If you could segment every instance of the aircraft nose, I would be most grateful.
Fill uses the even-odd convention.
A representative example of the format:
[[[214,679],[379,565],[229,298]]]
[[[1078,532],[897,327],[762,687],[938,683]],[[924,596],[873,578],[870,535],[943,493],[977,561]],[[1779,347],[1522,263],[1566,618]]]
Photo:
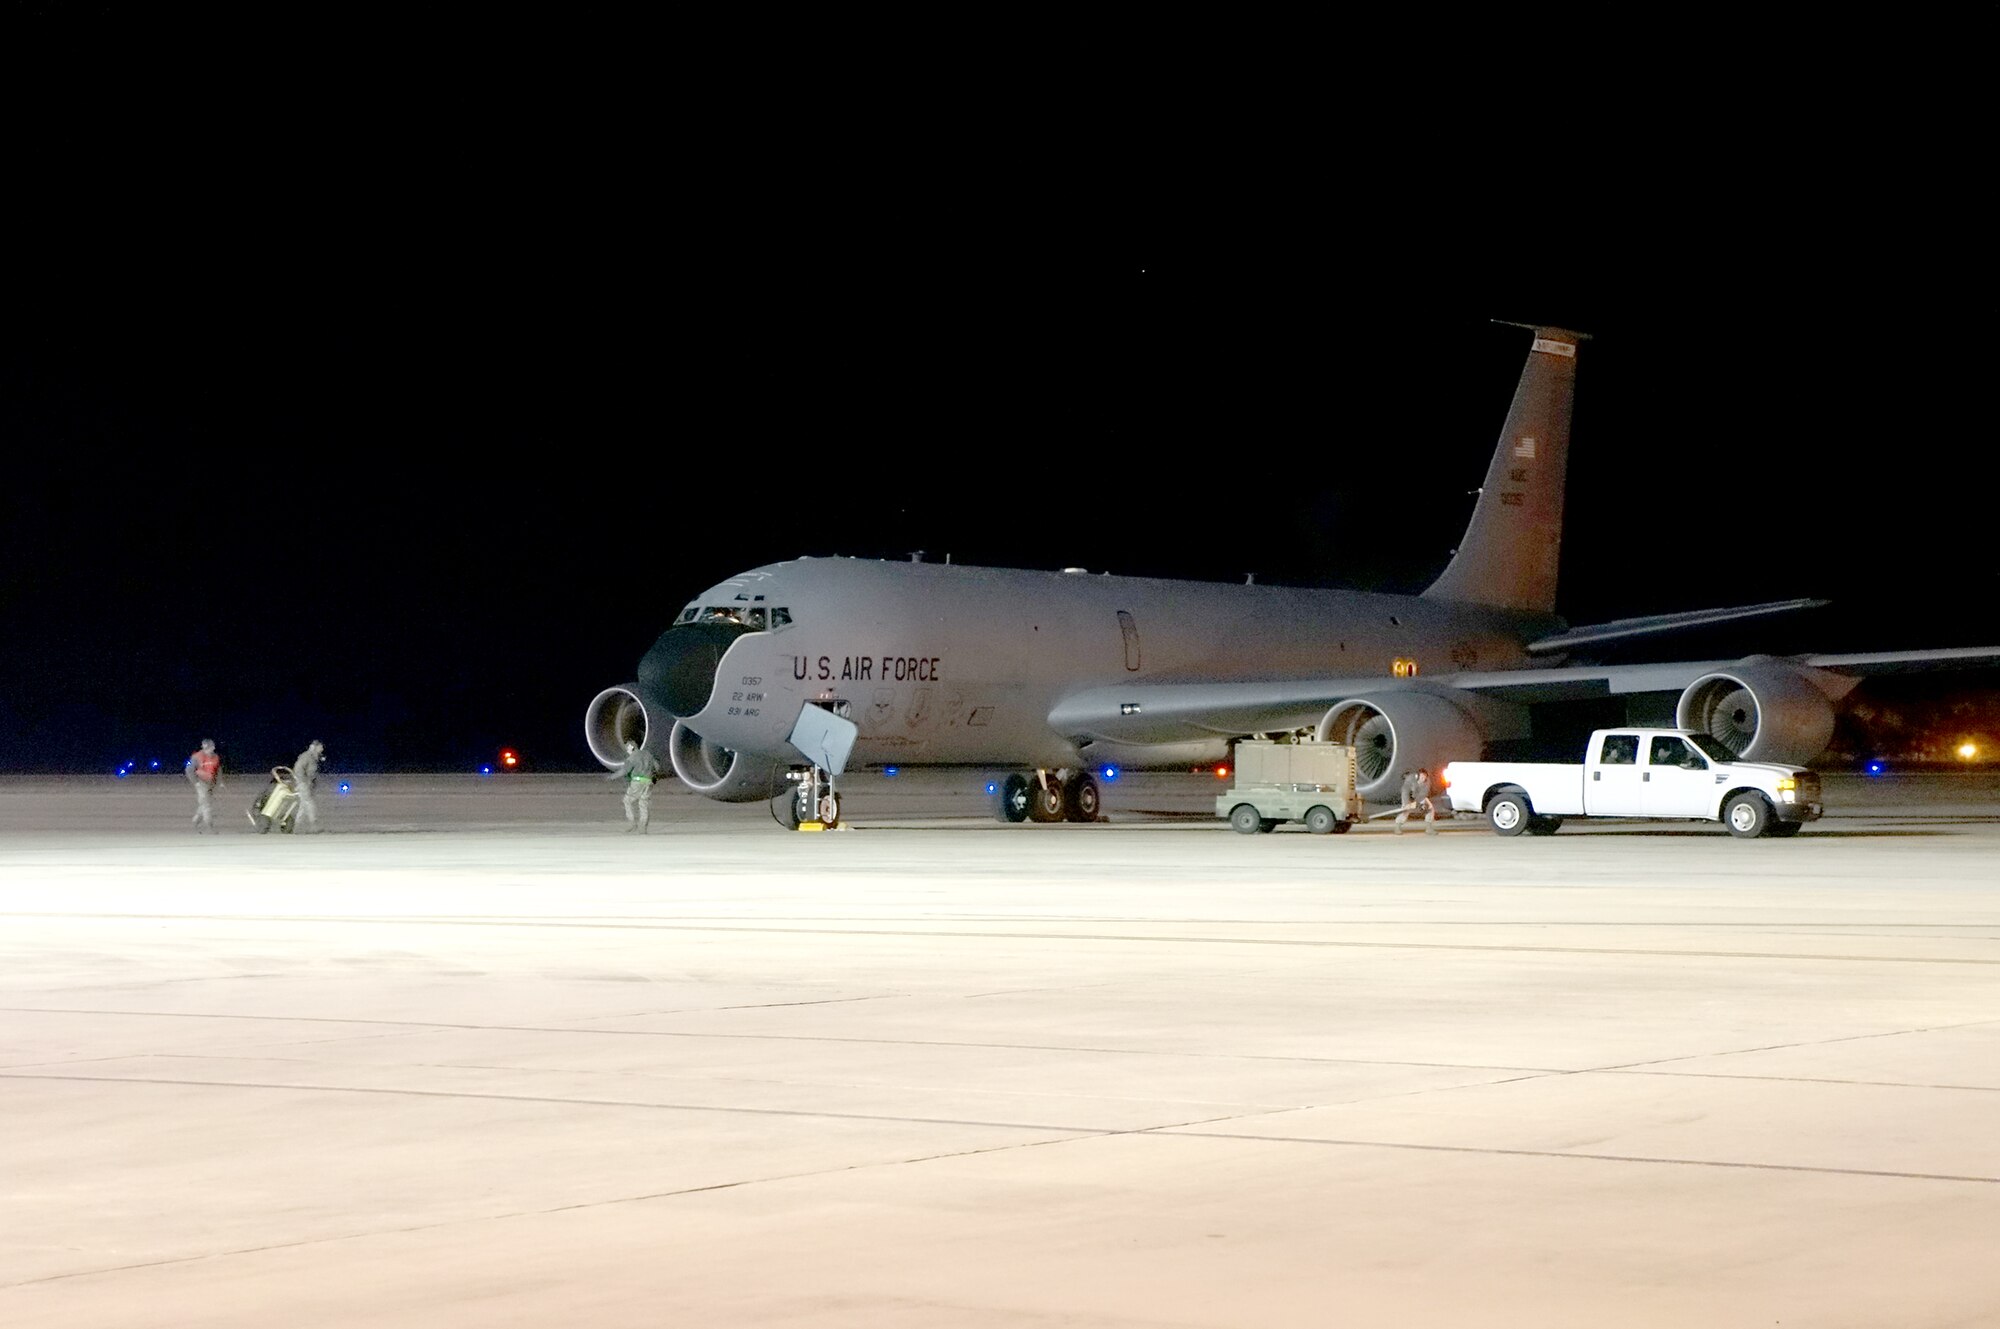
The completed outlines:
[[[678,625],[663,632],[639,663],[638,680],[644,693],[658,700],[672,715],[683,719],[699,714],[710,702],[720,661],[734,640],[749,629],[739,625],[709,622]]]

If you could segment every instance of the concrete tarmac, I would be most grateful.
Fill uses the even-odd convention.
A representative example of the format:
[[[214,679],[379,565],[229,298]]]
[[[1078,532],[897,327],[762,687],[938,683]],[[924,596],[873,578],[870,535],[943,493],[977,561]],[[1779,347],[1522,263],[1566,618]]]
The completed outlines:
[[[0,783],[0,1325],[29,1326],[687,1326],[1270,1329],[1335,1326],[1791,1326],[1922,1329],[2000,1322],[2000,776],[1828,777],[1829,817],[1792,841],[1736,841],[1716,827],[1607,822],[1507,841],[1468,821],[1439,833],[1236,836],[1212,815],[1213,779],[1132,775],[1106,788],[1106,824],[1001,826],[963,773],[849,780],[846,832],[787,834],[758,806],[722,806],[661,786],[651,835],[623,835],[618,786],[592,777],[350,777],[352,794],[321,793],[322,835],[253,835],[242,812],[262,782],[240,778],[218,796],[219,836],[191,833],[192,794],[178,777]]]

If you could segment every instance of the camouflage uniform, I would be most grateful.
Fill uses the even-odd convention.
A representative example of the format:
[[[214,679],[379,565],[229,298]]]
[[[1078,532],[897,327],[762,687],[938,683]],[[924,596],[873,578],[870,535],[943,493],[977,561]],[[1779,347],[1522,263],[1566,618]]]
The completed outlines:
[[[293,822],[294,831],[302,831],[308,822],[316,827],[317,816],[312,797],[324,744],[314,739],[305,751],[296,758],[292,768],[294,788],[298,799]]]
[[[185,768],[186,777],[194,787],[197,803],[192,822],[198,833],[204,827],[217,834],[213,825],[212,802],[214,789],[221,781],[220,762],[212,739],[203,739],[199,749],[191,755]]]
[[[661,769],[659,761],[652,753],[629,741],[625,745],[627,756],[621,766],[607,775],[607,779],[627,779],[627,786],[623,802],[628,834],[634,831],[646,833],[648,829],[653,782]]]
[[[1401,806],[1395,819],[1396,834],[1400,834],[1411,812],[1420,808],[1424,815],[1426,834],[1436,834],[1434,804],[1429,796],[1431,787],[1427,772],[1421,769],[1405,775],[1402,782],[1400,796]]]

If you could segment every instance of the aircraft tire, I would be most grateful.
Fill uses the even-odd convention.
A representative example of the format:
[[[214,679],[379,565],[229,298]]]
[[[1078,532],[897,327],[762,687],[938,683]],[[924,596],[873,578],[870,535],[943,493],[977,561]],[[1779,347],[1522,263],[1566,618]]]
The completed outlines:
[[[1020,773],[1012,773],[1005,777],[997,800],[996,813],[999,820],[1005,823],[1020,823],[1028,819],[1028,778]]]
[[[1495,795],[1486,805],[1486,814],[1493,829],[1497,834],[1510,837],[1519,835],[1528,829],[1534,815],[1526,795],[1516,790],[1508,790]]]
[[[797,788],[789,788],[781,795],[773,800],[773,813],[776,820],[788,830],[796,830],[801,822],[800,809],[800,799]]]
[[[1234,830],[1241,834],[1258,834],[1262,829],[1262,821],[1253,805],[1245,803],[1237,805],[1229,814],[1229,823]]]
[[[1730,799],[1724,810],[1723,820],[1732,835],[1738,838],[1757,838],[1767,834],[1774,820],[1771,808],[1760,794],[1741,794]]]
[[[1304,820],[1306,828],[1310,834],[1323,835],[1332,833],[1340,823],[1331,810],[1323,806],[1315,806],[1307,811]]]
[[[1065,819],[1072,822],[1091,823],[1098,819],[1101,803],[1100,791],[1094,779],[1086,774],[1080,774],[1065,782],[1063,793]]]
[[[1027,780],[1027,814],[1031,821],[1045,824],[1064,820],[1064,795],[1062,783],[1051,775],[1045,783],[1032,779]]]

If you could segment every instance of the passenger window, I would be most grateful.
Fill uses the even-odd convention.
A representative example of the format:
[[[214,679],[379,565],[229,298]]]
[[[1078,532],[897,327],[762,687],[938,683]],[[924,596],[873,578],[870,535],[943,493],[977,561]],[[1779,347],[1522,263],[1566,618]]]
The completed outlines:
[[[1652,741],[1649,759],[1651,766],[1670,766],[1692,770],[1706,769],[1706,762],[1679,737],[1657,737]]]
[[[1639,738],[1634,734],[1614,734],[1606,736],[1603,741],[1600,759],[1601,765],[1636,765],[1638,760]]]

